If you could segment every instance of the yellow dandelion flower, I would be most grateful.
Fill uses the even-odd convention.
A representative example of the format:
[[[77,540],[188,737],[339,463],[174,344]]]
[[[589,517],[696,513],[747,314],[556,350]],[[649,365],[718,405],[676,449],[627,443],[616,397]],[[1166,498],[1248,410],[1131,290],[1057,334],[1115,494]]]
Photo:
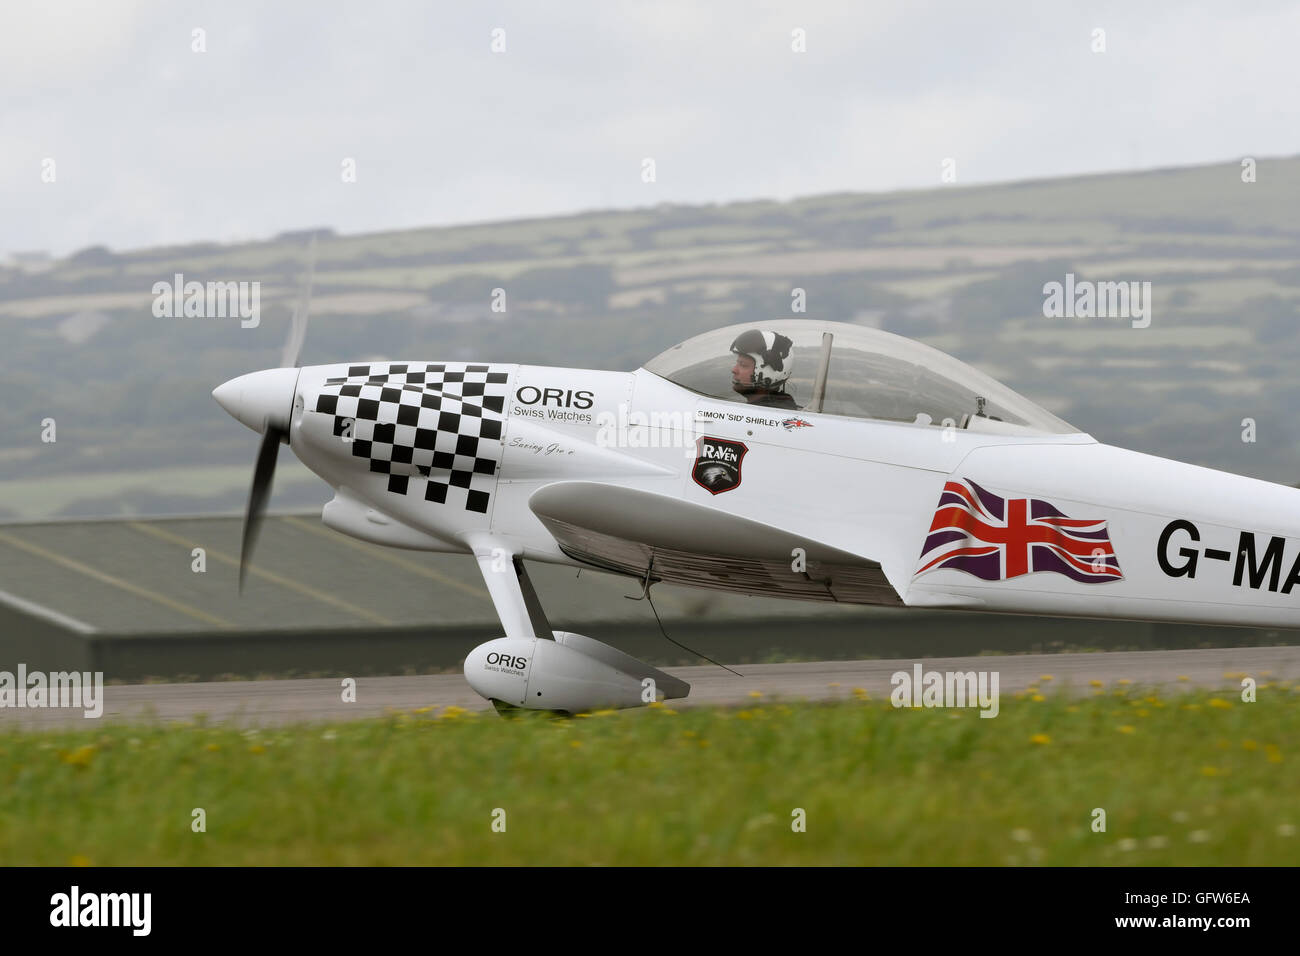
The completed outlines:
[[[1207,766],[1202,766],[1200,771],[1202,775],[1209,777],[1215,777],[1221,775],[1220,769],[1214,766],[1205,765]]]
[[[1278,746],[1274,744],[1268,744],[1265,748],[1267,760],[1272,763],[1278,763],[1282,762],[1282,755]]]
[[[71,857],[68,865],[75,867],[87,867],[92,866],[90,859],[85,856],[80,854],[76,854]]]
[[[1097,679],[1093,679],[1089,681],[1090,686],[1098,688],[1105,686],[1102,681]]]
[[[253,744],[248,748],[248,752],[252,754],[263,754],[266,752],[266,748],[260,744]]]
[[[1034,702],[1044,702],[1046,698],[1041,694],[1035,694],[1030,698]]]
[[[89,766],[97,748],[92,745],[83,745],[70,752],[60,753],[60,759],[67,764],[83,768]]]
[[[1190,681],[1190,677],[1187,675],[1178,675],[1177,680],[1181,682],[1186,682]]]
[[[1234,705],[1229,701],[1218,698],[1212,698],[1207,702],[1209,706],[1218,709],[1229,709]]]
[[[1135,733],[1135,727],[1131,725],[1122,725],[1117,728],[1119,732],[1126,734],[1131,734]]]
[[[1044,733],[1038,733],[1030,736],[1030,742],[1037,745],[1045,745],[1050,744],[1051,740],[1050,736]]]
[[[1132,684],[1132,680],[1124,678],[1121,678],[1116,681],[1117,684],[1122,685],[1128,685]]]
[[[749,692],[748,696],[755,699],[763,697],[763,693],[757,690],[753,690]]]
[[[1054,676],[1050,674],[1043,674],[1039,676],[1039,681],[1050,681],[1054,680]]]
[[[1246,739],[1242,741],[1242,747],[1244,750],[1253,752],[1258,749],[1258,743],[1251,739]]]
[[[579,748],[583,746],[582,742],[577,740],[571,740],[569,745],[573,748]]]

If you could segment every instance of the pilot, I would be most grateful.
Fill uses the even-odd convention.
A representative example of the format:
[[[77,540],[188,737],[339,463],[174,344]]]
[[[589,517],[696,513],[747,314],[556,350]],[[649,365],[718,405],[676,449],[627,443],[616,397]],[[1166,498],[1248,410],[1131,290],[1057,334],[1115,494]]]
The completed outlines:
[[[797,410],[794,398],[784,390],[793,365],[791,339],[777,332],[752,329],[737,336],[729,350],[737,356],[732,372],[732,388],[751,404]]]

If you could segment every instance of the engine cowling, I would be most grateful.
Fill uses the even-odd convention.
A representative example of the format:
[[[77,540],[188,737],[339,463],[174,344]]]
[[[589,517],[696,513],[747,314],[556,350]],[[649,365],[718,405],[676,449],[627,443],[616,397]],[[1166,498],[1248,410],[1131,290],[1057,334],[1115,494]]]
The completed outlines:
[[[655,700],[685,697],[689,692],[689,684],[601,642],[575,633],[556,631],[553,640],[530,638],[498,638],[478,646],[467,655],[464,668],[467,681],[477,693],[489,700],[523,708],[574,713],[606,708],[622,709],[643,706]]]

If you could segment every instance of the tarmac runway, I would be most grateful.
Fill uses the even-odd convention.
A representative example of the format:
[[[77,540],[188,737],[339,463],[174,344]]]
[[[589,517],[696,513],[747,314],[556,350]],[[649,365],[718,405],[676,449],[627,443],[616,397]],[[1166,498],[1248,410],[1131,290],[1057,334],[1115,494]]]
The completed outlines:
[[[741,677],[713,665],[666,669],[692,684],[689,697],[671,702],[672,707],[751,704],[758,700],[816,701],[852,697],[860,687],[876,699],[889,696],[891,675],[919,663],[925,671],[998,671],[1000,694],[1012,694],[1034,684],[1045,692],[1092,692],[1094,679],[1109,688],[1119,681],[1166,688],[1225,687],[1239,693],[1243,676],[1270,683],[1300,679],[1300,647],[1272,647],[781,663],[738,666]],[[491,706],[472,691],[460,674],[357,678],[355,702],[343,702],[341,678],[105,686],[102,720],[148,723],[200,719],[243,726],[342,721],[422,708],[454,706],[483,711]],[[37,709],[0,707],[0,729],[85,728],[95,725],[76,708]]]

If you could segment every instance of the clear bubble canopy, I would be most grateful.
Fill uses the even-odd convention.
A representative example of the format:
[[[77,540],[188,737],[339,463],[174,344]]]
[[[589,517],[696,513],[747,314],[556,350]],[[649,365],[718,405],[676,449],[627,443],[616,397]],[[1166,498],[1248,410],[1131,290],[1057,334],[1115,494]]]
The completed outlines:
[[[779,319],[730,326],[702,334],[665,351],[644,365],[645,369],[691,391],[720,400],[745,402],[746,398],[732,389],[732,370],[736,356],[729,350],[737,337],[751,329],[775,332],[791,339],[790,376],[785,386],[799,410],[851,417],[1005,433],[1071,434],[1080,431],[991,377],[927,345],[877,329],[842,323]]]

